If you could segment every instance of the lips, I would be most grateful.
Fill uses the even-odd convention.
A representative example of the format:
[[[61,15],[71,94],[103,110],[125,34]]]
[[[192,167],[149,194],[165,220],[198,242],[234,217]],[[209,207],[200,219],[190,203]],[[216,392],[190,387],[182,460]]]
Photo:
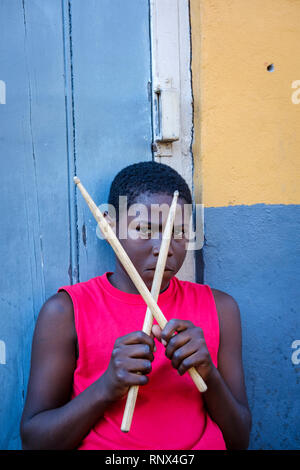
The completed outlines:
[[[166,266],[165,269],[165,271],[173,271],[175,270],[170,267]],[[156,267],[151,267],[153,268],[147,268],[146,271],[155,271]]]

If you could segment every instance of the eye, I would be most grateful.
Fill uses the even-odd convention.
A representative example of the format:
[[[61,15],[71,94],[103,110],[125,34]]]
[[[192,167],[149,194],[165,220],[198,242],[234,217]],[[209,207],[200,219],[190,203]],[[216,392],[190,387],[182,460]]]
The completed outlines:
[[[137,225],[136,230],[142,234],[142,235],[147,236],[151,235],[151,231],[149,227],[145,225]]]
[[[183,227],[174,227],[173,230],[173,236],[178,238],[182,238],[184,236],[185,232]]]

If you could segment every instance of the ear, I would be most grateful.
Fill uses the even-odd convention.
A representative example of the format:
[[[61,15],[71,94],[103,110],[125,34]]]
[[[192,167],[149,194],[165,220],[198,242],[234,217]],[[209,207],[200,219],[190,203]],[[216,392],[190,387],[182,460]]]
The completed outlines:
[[[103,215],[110,226],[114,231],[115,233],[116,231],[116,220],[109,215],[108,211],[104,211]]]
[[[114,232],[115,234],[116,232],[116,224],[115,219],[111,217],[108,213],[108,211],[107,211],[102,212],[102,213],[107,222]],[[99,238],[106,241],[108,243],[107,239],[104,236],[99,226],[97,224],[96,233],[98,237]]]

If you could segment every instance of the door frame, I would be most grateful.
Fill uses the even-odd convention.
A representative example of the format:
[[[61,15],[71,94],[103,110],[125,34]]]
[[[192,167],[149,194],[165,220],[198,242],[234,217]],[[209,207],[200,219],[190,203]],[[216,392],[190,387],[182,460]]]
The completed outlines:
[[[153,121],[153,154],[154,160],[171,166],[186,180],[191,190],[194,201],[193,169],[193,155],[192,151],[194,127],[193,122],[193,102],[191,60],[191,36],[189,0],[150,0],[150,19],[152,74],[152,99]],[[156,90],[170,86],[179,92],[179,140],[172,142],[155,142],[155,115],[158,111],[156,104]],[[179,279],[196,282],[195,251],[189,250],[184,263],[177,275]]]

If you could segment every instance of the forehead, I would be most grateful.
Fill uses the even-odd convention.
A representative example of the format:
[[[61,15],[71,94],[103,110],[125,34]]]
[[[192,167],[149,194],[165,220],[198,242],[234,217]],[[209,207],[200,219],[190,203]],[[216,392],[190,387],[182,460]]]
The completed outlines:
[[[127,207],[127,216],[129,220],[138,218],[141,220],[156,221],[160,220],[162,222],[166,219],[173,199],[172,195],[161,193],[150,193],[146,192],[139,195],[135,200],[133,204]],[[191,205],[186,202],[184,198],[178,198],[177,203],[175,219],[179,224],[184,215],[185,218],[191,214]]]
[[[134,202],[140,204],[148,205],[155,204],[161,204],[165,203],[170,205],[172,201],[173,197],[173,195],[162,193],[154,193],[144,192],[146,193],[142,193],[137,197],[136,198]]]

